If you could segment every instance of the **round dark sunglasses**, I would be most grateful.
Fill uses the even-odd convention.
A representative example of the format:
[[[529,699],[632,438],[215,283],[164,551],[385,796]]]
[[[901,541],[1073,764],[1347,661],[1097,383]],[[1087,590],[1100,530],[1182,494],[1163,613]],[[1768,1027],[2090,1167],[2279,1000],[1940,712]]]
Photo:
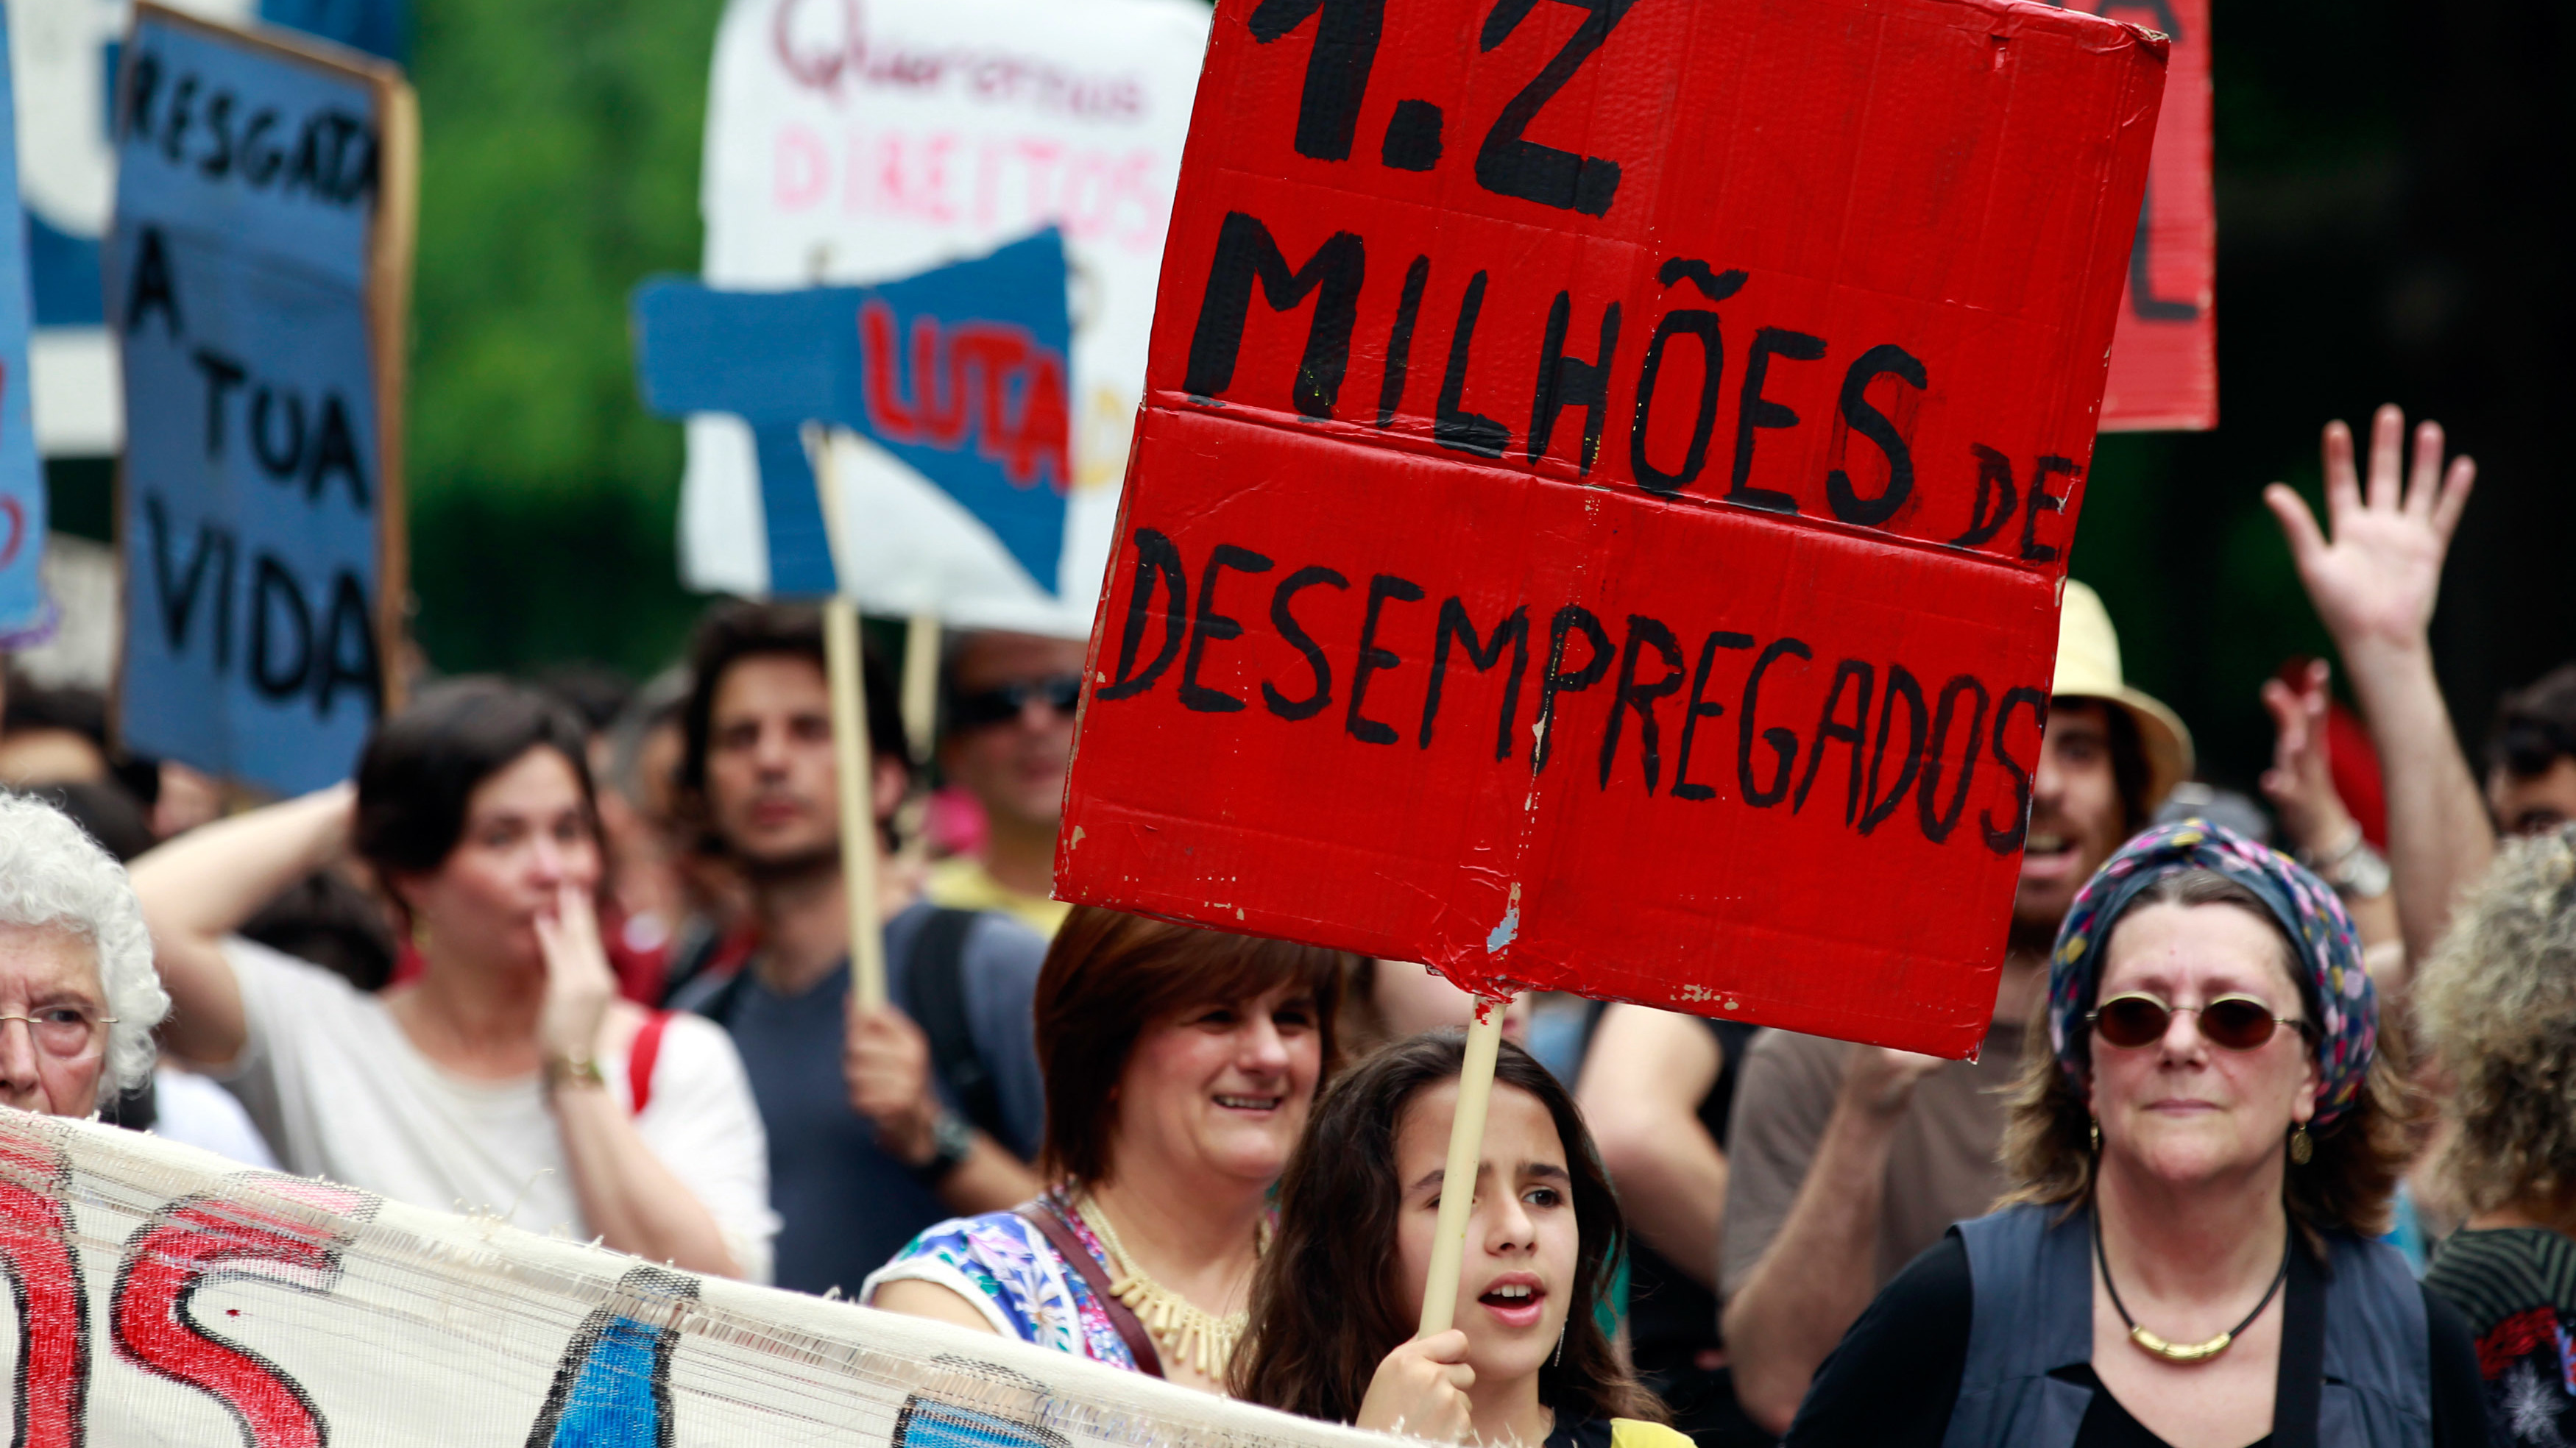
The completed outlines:
[[[1083,682],[1080,674],[1068,673],[1035,680],[1014,681],[957,696],[952,704],[951,723],[957,730],[974,730],[1005,723],[1020,717],[1029,702],[1041,700],[1057,713],[1069,717],[1076,712]]]
[[[2197,1007],[2176,1007],[2145,993],[2126,993],[2102,1002],[2084,1018],[2109,1045],[2126,1048],[2149,1046],[2165,1037],[2174,1014],[2188,1012],[2194,1015],[2201,1035],[2215,1046],[2240,1051],[2257,1049],[2272,1039],[2278,1027],[2286,1024],[2304,1034],[2312,1028],[2306,1020],[2274,1015],[2267,1003],[2249,996],[2227,994]]]

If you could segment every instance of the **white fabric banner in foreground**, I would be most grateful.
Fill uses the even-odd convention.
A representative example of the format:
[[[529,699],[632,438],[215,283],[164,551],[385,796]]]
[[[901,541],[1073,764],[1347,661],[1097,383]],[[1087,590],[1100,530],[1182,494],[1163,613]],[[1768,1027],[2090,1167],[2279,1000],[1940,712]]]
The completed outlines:
[[[0,1322],[0,1346],[14,1382],[16,1441],[28,1448],[242,1445],[246,1448],[468,1448],[649,1448],[830,1443],[875,1448],[1065,1448],[1157,1444],[1202,1448],[1361,1448],[1390,1440],[1220,1400],[1009,1341],[833,1302],[697,1276],[478,1219],[427,1212],[333,1185],[241,1169],[207,1153],[105,1127],[0,1110],[0,1261],[16,1310]]]
[[[872,614],[936,614],[953,624],[1084,637],[1092,624],[1142,384],[1160,260],[1211,13],[1191,0],[729,0],[715,44],[702,185],[707,283],[741,289],[881,283],[985,253],[1051,224],[1061,228],[1071,269],[1073,490],[1052,598],[964,508],[883,451],[844,434],[836,447],[846,518],[835,555],[849,563],[843,589]],[[752,438],[738,418],[704,415],[690,420],[680,539],[683,579],[697,589],[765,593],[768,573]]]

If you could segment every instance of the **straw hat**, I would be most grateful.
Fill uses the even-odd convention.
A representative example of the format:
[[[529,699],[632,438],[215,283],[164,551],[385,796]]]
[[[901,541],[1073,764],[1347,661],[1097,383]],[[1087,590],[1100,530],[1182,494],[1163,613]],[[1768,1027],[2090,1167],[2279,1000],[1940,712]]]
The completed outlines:
[[[2055,696],[2097,699],[2123,709],[2135,722],[2147,762],[2149,778],[2144,808],[2151,816],[2175,786],[2190,776],[2195,763],[2190,733],[2179,717],[2160,701],[2125,684],[2117,636],[2105,606],[2090,586],[2070,578],[2065,581],[2061,607],[2059,640],[2052,691]]]

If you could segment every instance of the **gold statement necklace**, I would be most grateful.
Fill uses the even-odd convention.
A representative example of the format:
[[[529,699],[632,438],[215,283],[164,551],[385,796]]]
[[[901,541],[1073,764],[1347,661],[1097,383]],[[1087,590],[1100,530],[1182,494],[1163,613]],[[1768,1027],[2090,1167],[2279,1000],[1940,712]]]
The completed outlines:
[[[1141,1270],[1095,1198],[1085,1193],[1075,1208],[1095,1231],[1112,1256],[1111,1294],[1129,1308],[1174,1361],[1187,1363],[1204,1378],[1221,1377],[1248,1323],[1248,1311],[1219,1316],[1203,1310]],[[1255,1257],[1267,1249],[1271,1230],[1266,1218],[1256,1225]]]
[[[2249,1314],[2233,1328],[2201,1343],[2175,1344],[2134,1321],[2122,1301],[2110,1274],[2103,1239],[2099,1209],[2095,1210],[2093,1224],[2094,1243],[2105,1287],[2114,1307],[2129,1330],[2130,1339],[2140,1349],[2164,1361],[2187,1365],[2210,1361],[2225,1351],[2265,1310],[2286,1281],[2292,1243],[2285,1241],[2284,1255],[2271,1285]]]

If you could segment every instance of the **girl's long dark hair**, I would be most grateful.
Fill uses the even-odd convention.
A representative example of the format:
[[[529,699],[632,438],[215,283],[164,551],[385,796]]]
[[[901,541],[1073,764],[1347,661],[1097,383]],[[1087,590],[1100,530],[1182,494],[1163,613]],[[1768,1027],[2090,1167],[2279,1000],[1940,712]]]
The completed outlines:
[[[1279,1186],[1279,1228],[1255,1275],[1248,1335],[1233,1357],[1229,1389],[1238,1398],[1325,1421],[1353,1422],[1381,1359],[1415,1334],[1394,1279],[1402,1192],[1396,1166],[1396,1139],[1405,1110],[1425,1089],[1461,1075],[1464,1032],[1449,1028],[1393,1045],[1339,1078],[1317,1104]],[[1546,1107],[1564,1146],[1580,1240],[1562,1354],[1539,1371],[1539,1396],[1564,1422],[1619,1417],[1664,1421],[1665,1409],[1620,1363],[1593,1310],[1625,1250],[1626,1230],[1617,1200],[1575,1103],[1555,1077],[1517,1045],[1505,1042],[1497,1065],[1496,1084],[1524,1090]]]

